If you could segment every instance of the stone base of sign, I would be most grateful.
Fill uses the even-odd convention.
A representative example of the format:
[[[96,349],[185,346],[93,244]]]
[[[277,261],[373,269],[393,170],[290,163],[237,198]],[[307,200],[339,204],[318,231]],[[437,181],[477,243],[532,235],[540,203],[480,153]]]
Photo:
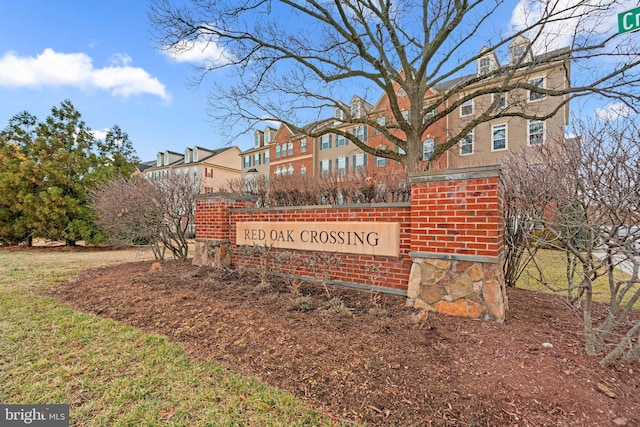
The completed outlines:
[[[195,245],[195,250],[193,260],[193,265],[200,266],[230,266],[232,263],[229,239],[228,240],[197,239]]]
[[[416,308],[454,315],[488,320],[503,321],[507,304],[504,279],[499,264],[492,262],[479,262],[418,257],[413,259],[413,263],[409,277],[409,287],[407,291],[407,304]]]
[[[472,256],[465,259],[445,259],[437,256],[421,255],[412,254],[413,263],[410,274],[407,295],[407,305],[422,309],[453,315],[489,320],[503,321],[508,304],[505,289],[504,280],[499,263],[493,262],[474,261]]]

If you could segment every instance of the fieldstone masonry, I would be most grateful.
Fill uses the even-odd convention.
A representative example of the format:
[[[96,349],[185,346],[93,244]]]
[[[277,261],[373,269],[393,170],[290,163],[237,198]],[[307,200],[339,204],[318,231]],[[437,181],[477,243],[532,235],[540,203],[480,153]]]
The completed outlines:
[[[407,296],[407,304],[416,308],[481,319],[503,321],[508,306],[501,266],[503,254],[504,224],[502,190],[498,170],[495,166],[434,172],[427,172],[411,176],[411,203],[257,209],[251,199],[224,194],[201,196],[196,203],[196,252],[193,263],[199,265],[246,263],[236,245],[236,222],[310,222],[308,223],[334,221],[391,222],[400,224],[400,241],[399,256],[344,254],[341,266],[330,279],[329,283]],[[366,275],[364,266],[376,263],[385,274],[383,283],[372,287],[372,279]],[[313,271],[299,271],[303,277],[313,279]],[[302,256],[314,256],[311,252],[300,249]]]

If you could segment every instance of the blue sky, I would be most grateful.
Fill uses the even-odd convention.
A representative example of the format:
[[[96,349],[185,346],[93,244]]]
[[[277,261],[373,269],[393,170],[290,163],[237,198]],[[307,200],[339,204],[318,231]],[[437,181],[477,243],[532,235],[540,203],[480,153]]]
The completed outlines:
[[[89,127],[99,134],[116,124],[128,133],[141,160],[153,160],[158,151],[170,150],[181,152],[187,147],[199,146],[216,148],[229,145],[210,123],[206,112],[208,92],[214,79],[224,79],[222,71],[208,75],[200,87],[191,87],[188,82],[197,74],[187,60],[202,60],[199,54],[179,62],[162,53],[154,46],[147,17],[147,2],[142,0],[0,0],[0,128],[4,128],[12,116],[25,110],[44,120],[52,108],[65,99],[70,99]],[[501,9],[505,16],[492,17],[498,22],[513,23],[516,1],[512,6]],[[251,147],[251,136],[234,142],[243,150]],[[528,3],[522,0],[519,7]]]
[[[141,160],[153,160],[157,152],[167,149],[183,152],[185,147],[199,146],[215,148],[228,144],[217,135],[206,114],[208,87],[192,88],[188,84],[195,72],[189,63],[173,61],[154,47],[147,18],[147,1],[117,0],[102,1],[90,0],[0,0],[0,127],[4,128],[12,116],[25,110],[43,120],[49,115],[51,109],[65,99],[70,99],[89,127],[97,131],[103,131],[117,124],[128,133]],[[239,143],[247,147],[252,143],[248,139]],[[11,77],[3,74],[3,68]]]

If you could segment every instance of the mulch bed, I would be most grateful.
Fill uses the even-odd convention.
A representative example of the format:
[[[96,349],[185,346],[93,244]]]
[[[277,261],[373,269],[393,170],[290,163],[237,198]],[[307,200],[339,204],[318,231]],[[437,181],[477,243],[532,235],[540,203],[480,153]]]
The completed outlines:
[[[503,324],[452,317],[433,313],[424,316],[404,306],[404,298],[333,287],[326,290],[318,284],[302,283],[295,293],[289,285],[274,278],[270,286],[259,285],[259,279],[232,271],[196,267],[188,263],[163,262],[160,269],[152,269],[152,262],[139,262],[88,271],[81,277],[48,292],[83,311],[118,320],[148,332],[159,333],[183,344],[194,358],[215,361],[241,373],[256,376],[271,385],[285,389],[319,407],[338,422],[358,421],[372,426],[427,426],[431,425],[490,426],[640,425],[640,363],[603,369],[596,358],[585,356],[580,312],[571,308],[561,296],[510,289],[508,318]]]

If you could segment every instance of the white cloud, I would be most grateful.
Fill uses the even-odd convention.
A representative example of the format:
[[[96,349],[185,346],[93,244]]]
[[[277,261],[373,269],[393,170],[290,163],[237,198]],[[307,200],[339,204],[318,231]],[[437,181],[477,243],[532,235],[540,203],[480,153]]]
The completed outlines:
[[[146,94],[156,95],[166,100],[171,99],[165,87],[158,79],[152,76],[142,68],[129,66],[131,59],[127,54],[117,54],[112,57],[113,66],[101,68],[94,68],[91,57],[83,53],[60,53],[48,48],[35,57],[22,57],[14,52],[8,52],[0,58],[0,86],[9,87],[16,87],[37,88],[49,86],[68,86],[86,90],[94,88],[110,91],[112,95],[126,97],[135,95]]]
[[[102,140],[104,141],[109,130],[110,129],[104,128],[106,129],[98,130],[91,130],[90,133],[97,139]]]
[[[626,105],[622,103],[617,103],[615,104],[610,104],[600,108],[596,109],[595,113],[596,117],[602,120],[609,121],[613,121],[622,118],[628,117],[632,115],[633,111]]]
[[[230,56],[213,41],[199,40],[194,41],[182,41],[174,48],[166,47],[161,50],[173,60],[177,62],[184,62],[200,64],[222,65],[230,62]]]
[[[588,34],[599,33],[610,33],[617,30],[617,13],[623,10],[628,4],[631,9],[632,1],[626,0],[619,1],[602,0],[520,0],[513,11],[510,23],[512,28],[518,31],[535,24],[551,15],[550,22],[545,23],[541,33],[539,25],[526,35],[532,39],[537,39],[533,47],[537,54],[563,47],[570,47],[576,37],[580,38]]]

